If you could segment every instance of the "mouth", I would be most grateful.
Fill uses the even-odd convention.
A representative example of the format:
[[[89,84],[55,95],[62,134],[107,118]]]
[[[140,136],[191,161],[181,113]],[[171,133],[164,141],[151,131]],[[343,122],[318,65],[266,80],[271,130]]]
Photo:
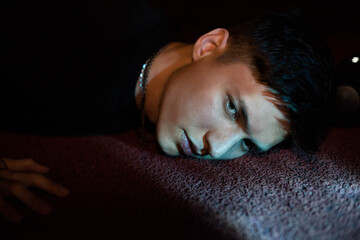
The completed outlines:
[[[192,143],[190,139],[188,137],[185,131],[183,130],[181,135],[180,146],[181,149],[185,155],[189,156],[193,156],[195,155],[191,147]]]

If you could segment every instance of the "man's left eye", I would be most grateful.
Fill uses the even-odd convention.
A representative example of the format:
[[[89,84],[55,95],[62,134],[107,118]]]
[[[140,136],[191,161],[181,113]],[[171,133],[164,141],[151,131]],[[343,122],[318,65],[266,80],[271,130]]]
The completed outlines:
[[[227,102],[227,109],[229,112],[231,114],[235,117],[237,114],[236,106],[235,105],[232,99],[231,100],[230,96]]]

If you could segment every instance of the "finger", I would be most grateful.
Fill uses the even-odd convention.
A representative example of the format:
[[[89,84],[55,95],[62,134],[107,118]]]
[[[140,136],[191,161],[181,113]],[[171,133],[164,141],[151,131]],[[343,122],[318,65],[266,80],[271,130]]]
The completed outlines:
[[[3,158],[0,158],[0,169],[7,169],[7,166],[4,161]]]
[[[17,198],[34,211],[44,215],[49,214],[52,210],[51,206],[43,200],[33,194],[28,188],[21,184],[16,182],[12,182],[8,187],[9,187],[8,191],[9,191],[11,195]]]
[[[28,158],[20,159],[2,158],[3,161],[6,165],[8,169],[15,171],[33,171],[41,173],[47,173],[49,172],[49,168],[45,166],[41,165],[33,160],[34,159]]]
[[[0,170],[0,178],[1,178],[13,181],[17,181],[23,184],[28,187],[35,187],[57,196],[64,197],[68,195],[69,194],[69,190],[62,185],[54,182],[49,179],[46,177],[38,173],[10,172],[12,171],[6,170]]]
[[[65,187],[63,185],[56,183],[55,182],[40,174],[33,173],[31,174],[27,174],[23,175],[23,181],[28,182],[29,186],[38,188],[59,197],[64,197],[69,195],[69,190]]]
[[[27,187],[20,183],[15,181],[0,180],[0,191],[1,195],[10,197],[14,197],[18,199],[28,206],[30,208],[39,213],[44,214],[44,215],[49,213],[52,209],[51,208],[46,202],[41,199],[37,197],[32,193],[30,191]]]
[[[16,223],[21,221],[23,217],[22,216],[18,211],[9,204],[2,198],[0,196],[0,215],[4,216],[7,220],[11,222]]]

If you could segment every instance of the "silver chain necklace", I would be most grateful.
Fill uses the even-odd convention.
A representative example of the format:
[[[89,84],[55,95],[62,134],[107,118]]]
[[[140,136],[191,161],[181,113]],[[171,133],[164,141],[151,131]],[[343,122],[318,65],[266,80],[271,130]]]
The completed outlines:
[[[140,107],[141,119],[141,135],[142,140],[145,140],[145,122],[146,118],[145,107],[146,91],[147,89],[148,77],[152,64],[154,61],[160,54],[164,49],[165,49],[166,45],[159,50],[151,55],[142,66],[142,68],[139,77],[138,76],[139,85],[141,93],[141,103]]]

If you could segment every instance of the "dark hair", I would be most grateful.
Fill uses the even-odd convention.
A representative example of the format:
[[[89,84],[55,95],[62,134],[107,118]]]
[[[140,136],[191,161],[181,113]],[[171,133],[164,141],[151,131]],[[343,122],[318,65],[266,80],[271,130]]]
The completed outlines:
[[[316,150],[329,117],[333,91],[333,80],[332,73],[333,59],[329,49],[322,39],[310,26],[302,14],[297,10],[267,14],[228,29],[230,34],[228,47],[222,56],[217,59],[223,63],[242,61],[246,63],[252,68],[255,78],[261,83],[267,86],[271,94],[277,99],[276,106],[282,111],[289,121],[288,126],[289,137],[297,147],[308,152]]]

